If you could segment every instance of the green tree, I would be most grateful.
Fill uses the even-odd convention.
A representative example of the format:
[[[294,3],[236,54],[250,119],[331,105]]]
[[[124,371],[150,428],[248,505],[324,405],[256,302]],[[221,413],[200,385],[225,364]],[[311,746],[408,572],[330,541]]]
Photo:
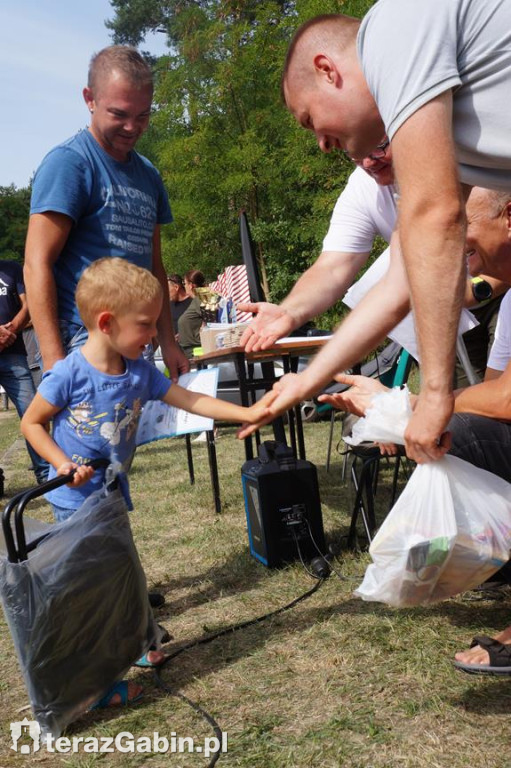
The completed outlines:
[[[353,167],[341,154],[324,155],[318,150],[314,137],[301,129],[287,112],[280,98],[280,75],[287,47],[294,30],[306,19],[323,12],[341,12],[361,16],[373,2],[369,0],[301,0],[295,2],[239,0],[111,0],[116,16],[109,24],[116,42],[141,45],[148,31],[162,31],[167,37],[170,53],[156,61],[155,115],[141,147],[160,169],[171,198],[175,225],[164,229],[163,259],[171,271],[182,271],[194,265],[213,277],[226,265],[241,262],[237,217],[241,208],[247,211],[269,297],[279,301],[318,254],[335,201]]]
[[[23,263],[25,242],[30,206],[30,187],[17,189],[14,185],[0,188],[0,259],[12,259]]]

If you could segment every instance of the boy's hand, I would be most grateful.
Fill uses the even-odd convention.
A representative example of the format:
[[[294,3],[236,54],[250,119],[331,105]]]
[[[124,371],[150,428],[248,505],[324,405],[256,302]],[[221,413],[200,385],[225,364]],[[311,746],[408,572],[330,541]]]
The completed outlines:
[[[277,397],[278,393],[274,388],[265,393],[263,397],[253,405],[246,409],[246,424],[258,423],[263,418],[270,415],[270,410],[269,406],[274,402]]]
[[[364,416],[367,409],[370,405],[373,398],[376,394],[386,391],[387,388],[378,381],[378,380],[363,376],[355,376],[344,374],[338,374],[335,378],[338,382],[346,385],[350,388],[344,392],[329,395],[325,394],[318,397],[318,401],[330,404],[334,408],[351,412],[360,416]]]
[[[264,425],[272,421],[275,417],[271,411],[270,407],[277,397],[278,393],[276,389],[272,389],[265,394],[259,401],[252,406],[245,409],[246,416],[246,420],[238,430],[237,435],[238,439],[243,439],[247,437]]]
[[[57,470],[57,475],[60,476],[69,474],[73,470],[75,470],[72,480],[67,485],[74,487],[78,487],[84,484],[90,480],[94,474],[94,470],[91,466],[85,465],[78,465],[73,462],[69,461],[62,464]]]

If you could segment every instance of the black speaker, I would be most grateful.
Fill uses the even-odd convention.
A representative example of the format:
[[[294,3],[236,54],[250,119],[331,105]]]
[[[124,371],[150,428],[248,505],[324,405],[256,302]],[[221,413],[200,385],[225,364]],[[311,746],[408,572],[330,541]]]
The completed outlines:
[[[241,469],[250,551],[253,556],[267,567],[279,567],[300,557],[305,561],[326,552],[316,467],[310,462],[295,458],[290,448],[282,443],[267,441],[259,445],[259,457],[245,462]]]

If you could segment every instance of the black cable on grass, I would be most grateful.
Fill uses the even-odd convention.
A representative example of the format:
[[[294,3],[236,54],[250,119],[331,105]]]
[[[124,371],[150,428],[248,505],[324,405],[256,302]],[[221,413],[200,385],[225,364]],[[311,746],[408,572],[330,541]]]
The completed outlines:
[[[325,564],[329,569],[332,572],[337,576],[339,580],[344,581],[349,581],[350,579],[339,572],[333,567],[331,562],[323,553],[319,547],[313,535],[312,530],[308,518],[305,517],[304,519],[308,529],[309,535],[313,545],[317,552],[319,557],[323,560]]]
[[[154,673],[158,686],[163,690],[170,695],[180,699],[189,705],[195,712],[203,717],[212,728],[219,745],[222,743],[222,731],[219,725],[213,717],[197,703],[190,699],[180,692],[172,689],[163,682],[160,677],[159,671],[163,665],[162,663],[159,668],[154,670]],[[208,764],[208,768],[212,768],[218,760],[221,754],[220,749],[215,752],[212,759]]]
[[[317,581],[311,589],[299,596],[289,603],[271,612],[259,617],[235,624],[186,644],[182,646],[167,656],[162,664],[153,670],[157,685],[168,694],[178,698],[187,703],[192,709],[203,717],[213,729],[220,745],[222,741],[222,731],[215,719],[198,704],[179,692],[169,687],[161,678],[160,672],[170,661],[186,651],[201,645],[207,644],[218,638],[256,624],[285,612],[314,594],[326,579],[320,578],[311,573]],[[212,768],[220,758],[221,752],[217,750],[207,768]]]

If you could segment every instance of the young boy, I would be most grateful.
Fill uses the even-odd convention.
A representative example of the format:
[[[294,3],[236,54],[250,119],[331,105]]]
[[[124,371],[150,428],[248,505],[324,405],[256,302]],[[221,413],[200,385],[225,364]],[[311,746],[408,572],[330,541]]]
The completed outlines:
[[[168,404],[208,418],[255,423],[268,413],[267,405],[275,396],[271,392],[249,409],[190,391],[172,383],[152,365],[140,356],[155,334],[163,298],[160,283],[150,272],[120,258],[105,258],[95,262],[85,270],[76,288],[76,304],[89,335],[85,345],[58,362],[45,374],[36,394],[21,422],[21,431],[37,452],[51,463],[49,478],[76,470],[72,482],[47,494],[57,522],[67,520],[103,482],[104,470],[93,470],[85,464],[95,458],[107,458],[128,470],[135,450],[137,425],[144,404],[151,399],[160,399]],[[108,702],[114,704],[137,698],[125,687],[109,697]],[[53,435],[49,434],[46,427],[53,419]]]
[[[156,334],[156,323],[162,303],[162,288],[152,274],[120,258],[105,258],[94,263],[83,273],[76,290],[77,307],[89,334],[85,345],[58,362],[44,376],[37,393],[21,422],[22,432],[32,445],[51,465],[49,478],[77,469],[71,483],[47,494],[58,522],[69,518],[87,497],[102,484],[104,471],[91,469],[85,463],[95,458],[108,458],[128,469],[134,453],[137,425],[144,404],[151,399],[160,399],[168,404],[209,418],[254,423],[267,413],[267,405],[275,396],[271,392],[249,409],[204,395],[191,392],[171,382],[141,356],[145,346]],[[53,436],[49,434],[45,426],[53,419]]]

